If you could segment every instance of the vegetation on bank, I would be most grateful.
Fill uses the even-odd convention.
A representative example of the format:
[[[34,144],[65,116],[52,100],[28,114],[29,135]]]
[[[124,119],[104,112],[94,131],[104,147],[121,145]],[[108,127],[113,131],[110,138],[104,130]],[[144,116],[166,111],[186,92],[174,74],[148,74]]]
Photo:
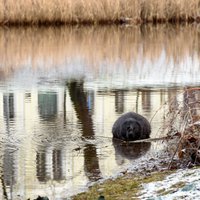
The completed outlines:
[[[138,199],[140,190],[142,189],[142,184],[144,183],[148,183],[162,180],[168,175],[172,173],[174,171],[166,171],[164,172],[155,172],[150,175],[143,175],[127,174],[121,177],[112,180],[112,179],[107,180],[104,182],[100,184],[96,184],[89,188],[89,190],[85,192],[76,195],[76,196],[72,197],[73,200],[96,200],[100,199],[111,200],[116,199],[125,200],[134,199]]]
[[[128,22],[130,21],[134,23],[149,22],[165,22],[188,21],[199,21],[199,16],[200,0],[175,0],[177,1],[169,0],[105,0],[56,0],[58,1],[50,0],[18,0],[17,2],[13,0],[0,0],[0,24],[62,24],[89,23],[93,24],[118,23]]]

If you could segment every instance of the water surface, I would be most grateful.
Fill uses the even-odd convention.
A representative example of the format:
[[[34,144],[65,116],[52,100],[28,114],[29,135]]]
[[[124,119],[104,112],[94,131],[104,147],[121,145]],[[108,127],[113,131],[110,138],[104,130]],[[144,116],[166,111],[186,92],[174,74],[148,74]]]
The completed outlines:
[[[1,151],[0,164],[1,186],[0,199],[35,199],[38,195],[47,196],[51,199],[65,199],[83,189],[93,182],[116,174],[129,165],[137,165],[140,159],[152,157],[163,148],[163,143],[143,143],[126,145],[113,141],[111,131],[113,123],[122,113],[130,111],[139,112],[152,122],[152,138],[164,136],[160,129],[165,121],[164,117],[170,108],[160,109],[164,103],[179,94],[187,87],[200,86],[200,79],[198,73],[200,69],[199,54],[199,31],[196,25],[184,26],[161,25],[159,26],[141,26],[126,27],[120,26],[90,27],[28,28],[0,28],[0,145]]]

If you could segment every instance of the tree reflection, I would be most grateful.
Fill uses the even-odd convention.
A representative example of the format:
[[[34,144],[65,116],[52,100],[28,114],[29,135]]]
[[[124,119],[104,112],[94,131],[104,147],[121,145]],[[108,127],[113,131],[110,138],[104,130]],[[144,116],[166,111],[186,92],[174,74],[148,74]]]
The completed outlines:
[[[85,172],[87,176],[90,179],[88,180],[94,181],[99,180],[97,179],[101,178],[101,173],[99,168],[99,164],[98,157],[96,151],[96,146],[92,144],[87,144],[86,146],[85,144],[84,155],[84,166]]]
[[[6,189],[5,179],[2,171],[0,171],[0,179],[2,187],[3,195],[5,200],[8,200],[9,199],[8,196]]]
[[[94,139],[94,135],[93,124],[91,114],[87,105],[87,97],[85,92],[84,94],[83,83],[84,82],[79,82],[73,81],[69,83],[68,84],[69,92],[71,99],[72,102],[78,118],[82,126],[82,134],[84,138],[93,139]]]
[[[90,139],[94,139],[95,134],[93,128],[93,123],[91,114],[87,101],[87,95],[84,91],[83,85],[83,81],[80,82],[72,81],[67,84],[69,91],[70,96],[72,101],[78,118],[82,126],[82,134],[84,138]],[[89,179],[89,180],[94,181],[98,180],[101,176],[100,170],[99,167],[99,163],[96,149],[95,145],[91,144],[86,144],[84,150],[84,166],[85,172]]]

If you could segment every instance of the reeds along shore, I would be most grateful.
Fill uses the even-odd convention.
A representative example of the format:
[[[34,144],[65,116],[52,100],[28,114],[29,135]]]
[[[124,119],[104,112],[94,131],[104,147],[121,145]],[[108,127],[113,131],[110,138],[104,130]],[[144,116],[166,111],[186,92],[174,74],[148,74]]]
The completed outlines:
[[[95,24],[118,23],[128,22],[129,20],[134,23],[143,22],[161,22],[192,21],[199,20],[200,10],[200,1],[198,0],[159,0],[16,0],[0,0],[0,24],[7,24],[5,25],[14,24],[64,24],[87,23]]]

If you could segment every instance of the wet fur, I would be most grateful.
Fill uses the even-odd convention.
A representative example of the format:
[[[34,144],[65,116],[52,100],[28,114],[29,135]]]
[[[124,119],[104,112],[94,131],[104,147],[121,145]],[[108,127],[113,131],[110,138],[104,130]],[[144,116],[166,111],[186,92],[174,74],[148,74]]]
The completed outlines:
[[[130,141],[138,140],[143,139],[149,138],[151,132],[151,128],[150,124],[147,119],[140,115],[136,113],[132,112],[127,112],[129,113],[124,114],[120,117],[117,119],[112,128],[113,137],[116,138],[123,140]]]

